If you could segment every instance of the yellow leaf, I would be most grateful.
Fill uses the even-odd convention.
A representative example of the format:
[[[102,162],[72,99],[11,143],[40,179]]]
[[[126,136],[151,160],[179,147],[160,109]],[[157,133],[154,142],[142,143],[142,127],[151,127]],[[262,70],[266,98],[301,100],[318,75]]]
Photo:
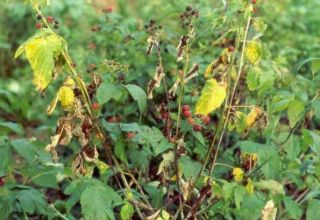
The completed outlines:
[[[243,179],[244,173],[242,169],[237,167],[235,167],[234,169],[233,167],[233,172],[234,180],[237,182],[241,182]]]
[[[207,115],[215,110],[220,107],[225,99],[226,95],[227,84],[223,82],[219,83],[214,79],[208,79],[206,83],[196,104],[196,114]]]
[[[59,97],[58,93],[56,96],[51,102],[47,109],[47,115],[51,115],[56,107]]]
[[[43,31],[38,33],[23,44],[19,47],[15,54],[15,58],[25,52],[27,58],[30,63],[32,70],[33,68],[34,76],[33,82],[35,85],[37,90],[43,92],[47,87],[50,83],[52,79],[52,73],[55,67],[55,61],[61,53],[63,45],[63,42],[61,38],[55,34],[51,33],[47,31]]]
[[[251,112],[247,115],[246,120],[247,126],[250,127],[252,126],[261,115],[263,112],[261,108],[259,107],[254,107]]]
[[[254,65],[257,64],[260,59],[262,52],[262,46],[260,42],[256,41],[252,41],[248,43],[245,49],[245,53],[246,57],[250,63]]]
[[[68,110],[72,109],[75,100],[75,96],[73,91],[70,87],[66,86],[62,86],[59,90],[59,100],[63,109]]]
[[[252,195],[254,191],[254,187],[252,182],[250,178],[247,179],[247,183],[246,187],[245,187],[248,194]]]
[[[211,62],[207,67],[204,74],[206,79],[207,78],[213,73],[214,66],[216,66],[218,62],[218,60],[215,60]]]

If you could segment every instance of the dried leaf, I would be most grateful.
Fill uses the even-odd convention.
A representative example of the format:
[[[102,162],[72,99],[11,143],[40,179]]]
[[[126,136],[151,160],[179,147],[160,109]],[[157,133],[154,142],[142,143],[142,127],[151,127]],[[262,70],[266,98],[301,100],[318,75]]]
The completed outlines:
[[[183,35],[180,39],[179,44],[177,48],[178,53],[177,54],[177,62],[181,61],[181,59],[182,61],[184,56],[185,50],[185,48],[189,41],[190,37],[186,35]]]
[[[274,220],[276,219],[277,209],[274,204],[273,200],[269,200],[266,204],[261,212],[261,220]]]

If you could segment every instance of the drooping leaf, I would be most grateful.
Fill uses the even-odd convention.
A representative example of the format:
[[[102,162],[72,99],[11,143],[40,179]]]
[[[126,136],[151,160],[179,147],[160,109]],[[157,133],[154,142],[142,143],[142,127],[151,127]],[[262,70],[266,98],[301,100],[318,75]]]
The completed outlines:
[[[31,142],[25,139],[17,139],[12,141],[11,142],[11,143],[17,153],[21,155],[21,156],[27,160],[27,162],[31,164],[35,159],[37,155],[36,154],[35,150]]]
[[[262,70],[258,67],[255,66],[251,68],[250,69],[247,74],[246,78],[246,82],[250,91],[253,91],[257,89],[260,85],[260,75],[262,74]]]
[[[226,97],[226,94],[227,84],[223,82],[218,83],[215,79],[208,79],[206,83],[196,104],[196,114],[206,115],[212,112],[221,106]]]
[[[139,109],[141,114],[145,111],[147,104],[147,96],[144,90],[143,90],[138,86],[133,84],[129,84],[125,86],[129,92],[133,99],[137,101]]]
[[[291,128],[292,126],[293,128],[300,119],[302,117],[305,110],[305,104],[302,102],[298,100],[294,100],[289,103],[287,111],[290,124]]]
[[[256,65],[259,61],[262,54],[262,46],[260,42],[256,41],[252,41],[248,43],[245,49],[245,54],[247,59],[251,64]]]
[[[102,86],[101,84],[97,90],[97,95],[96,95],[98,102],[102,105],[106,103],[111,99],[118,93],[119,89],[118,85],[117,87],[116,85],[103,83]]]
[[[61,53],[63,46],[63,42],[60,37],[53,33],[44,32],[40,32],[42,34],[32,38],[18,48],[15,57],[18,57],[21,53],[25,52],[26,56],[29,61],[34,73],[34,77],[33,81],[38,91],[43,92],[51,82],[53,78],[53,71],[55,67],[55,61]]]
[[[0,122],[0,127],[3,127],[7,128],[16,133],[22,135],[24,134],[24,130],[22,126],[19,124],[12,122]]]
[[[255,186],[260,189],[266,189],[275,194],[283,194],[284,196],[285,192],[282,184],[274,180],[261,180],[263,181],[255,182],[254,185]]]

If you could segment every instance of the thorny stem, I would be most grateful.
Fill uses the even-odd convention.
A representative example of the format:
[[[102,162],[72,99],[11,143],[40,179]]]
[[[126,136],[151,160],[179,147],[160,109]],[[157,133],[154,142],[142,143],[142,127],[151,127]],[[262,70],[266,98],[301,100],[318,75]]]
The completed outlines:
[[[119,163],[116,158],[112,156],[112,152],[110,148],[111,147],[106,144],[107,138],[107,137],[95,115],[94,116],[93,111],[91,108],[91,101],[85,84],[78,73],[76,71],[72,65],[72,63],[69,55],[66,50],[62,50],[62,55],[73,77],[76,81],[78,86],[80,89],[84,105],[88,113],[88,114],[92,120],[95,127],[95,128],[99,134],[102,134],[102,144],[107,154],[107,158],[109,158],[111,163],[113,161],[118,170],[121,170],[120,167]],[[42,13],[38,7],[33,1],[34,0],[30,0],[30,2],[35,11],[42,17],[42,20],[49,30],[50,30],[60,38],[62,38],[54,32],[50,27]],[[120,174],[121,178],[125,185],[128,191],[130,191],[130,188],[126,179],[123,173],[121,171]],[[149,208],[152,209],[142,190],[141,186],[139,187],[138,187],[141,192],[146,203]],[[129,176],[134,179],[134,182],[139,186],[138,182],[133,175]],[[121,188],[120,182],[117,180],[118,183],[120,188]],[[115,175],[115,172],[112,166],[111,167]],[[117,179],[116,174],[115,177]]]

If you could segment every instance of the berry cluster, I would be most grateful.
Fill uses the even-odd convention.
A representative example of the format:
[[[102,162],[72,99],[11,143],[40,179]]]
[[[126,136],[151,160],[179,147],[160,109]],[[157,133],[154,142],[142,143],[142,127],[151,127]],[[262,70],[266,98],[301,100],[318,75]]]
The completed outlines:
[[[101,10],[103,11],[101,12],[106,13],[110,13],[114,10],[113,9],[112,7],[107,7]]]
[[[55,20],[52,16],[48,16],[47,15],[46,20],[49,25],[53,25],[54,30],[55,29],[59,29],[59,23],[60,25],[59,21]],[[43,20],[41,19],[43,19],[42,15],[38,14],[40,15],[37,15],[36,17],[38,21],[36,24],[36,28],[39,29],[43,28],[47,28],[47,26],[42,22]]]
[[[189,124],[193,126],[193,130],[196,132],[201,132],[202,130],[202,126],[196,122],[192,116],[192,113],[190,109],[190,106],[186,105],[183,105],[182,108],[182,113],[183,115],[186,119],[188,123]],[[211,121],[209,116],[201,116],[201,120],[204,125],[209,125]]]
[[[157,25],[155,20],[153,19],[151,19],[147,25],[146,23],[145,27],[144,25],[146,33],[150,35],[155,35],[156,30],[161,29],[162,29],[162,26],[161,25]]]
[[[199,13],[198,11],[193,9],[191,6],[187,6],[186,9],[186,11],[181,14],[180,15],[180,21],[182,25],[183,29],[184,28],[190,27],[193,18],[197,18],[199,17]]]

